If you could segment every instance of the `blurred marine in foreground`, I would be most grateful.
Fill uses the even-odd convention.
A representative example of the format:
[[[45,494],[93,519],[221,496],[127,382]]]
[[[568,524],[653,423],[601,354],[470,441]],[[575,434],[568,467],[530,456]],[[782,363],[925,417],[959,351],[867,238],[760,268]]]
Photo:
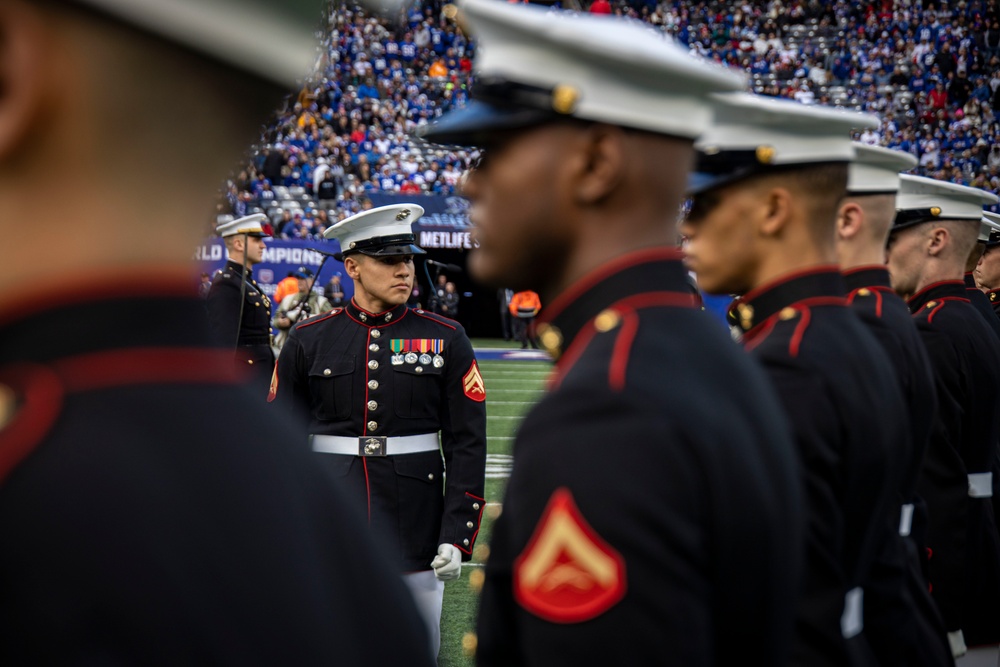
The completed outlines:
[[[0,293],[0,664],[431,664],[413,603],[341,496],[331,489],[290,425],[260,411],[262,400],[245,392],[229,351],[212,348],[204,308],[192,289],[190,256],[220,179],[270,110],[314,58],[313,30],[320,17],[318,2],[10,1],[0,3],[0,221],[32,220],[6,236],[0,284],[19,286]],[[69,207],[42,207],[55,178]],[[48,277],[39,280],[36,262],[44,253]]]

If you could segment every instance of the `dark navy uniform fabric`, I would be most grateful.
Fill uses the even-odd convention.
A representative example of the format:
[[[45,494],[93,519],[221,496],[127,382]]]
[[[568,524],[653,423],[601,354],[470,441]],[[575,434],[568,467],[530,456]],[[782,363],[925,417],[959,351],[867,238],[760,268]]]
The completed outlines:
[[[990,298],[977,287],[972,272],[964,273],[964,282],[966,289],[966,295],[972,305],[984,318],[997,337],[1000,342],[1000,319],[994,311],[995,303],[991,305]]]
[[[807,497],[809,519],[804,586],[797,610],[793,663],[801,665],[840,665],[865,661],[855,654],[856,639],[848,647],[845,637],[860,637],[856,622],[842,628],[842,617],[852,608],[844,596],[866,583],[885,533],[898,529],[887,521],[897,493],[899,473],[889,465],[910,448],[909,418],[892,368],[880,346],[847,305],[842,277],[836,267],[817,267],[758,288],[744,296],[736,309],[745,347],[763,365],[785,407],[799,451]]]
[[[270,343],[271,304],[269,298],[261,291],[251,274],[244,279],[243,265],[228,260],[223,270],[214,277],[206,301],[211,327],[218,344],[236,350],[235,362],[239,366],[251,366],[254,390],[264,396],[273,370],[274,356]],[[243,306],[241,319],[241,293]]]
[[[364,436],[406,436],[441,432],[441,450],[385,456],[320,455],[325,466],[339,479],[350,495],[367,504],[371,524],[395,543],[393,557],[404,571],[428,570],[440,543],[454,544],[469,561],[484,508],[486,437],[485,389],[469,340],[460,324],[450,319],[402,305],[380,314],[366,312],[352,301],[345,307],[294,326],[277,362],[271,398],[308,419],[309,433],[357,438]],[[429,351],[421,353],[419,340]]]
[[[993,289],[984,294],[988,301],[994,314],[1000,317],[1000,289]]]
[[[755,664],[786,665],[802,536],[801,496],[792,446],[780,407],[762,375],[709,316],[696,308],[676,251],[660,249],[625,255],[581,280],[546,309],[550,324],[540,334],[545,346],[562,339],[564,350],[548,393],[524,420],[514,447],[514,464],[501,515],[495,525],[478,618],[478,665],[650,665],[667,663],[688,666],[740,664],[751,657]],[[549,508],[571,497],[580,517],[554,520]],[[597,553],[617,554],[619,574],[577,555]]]
[[[942,620],[929,594],[926,578],[926,507],[915,491],[927,445],[936,416],[937,400],[930,362],[906,304],[892,289],[888,272],[884,266],[858,267],[844,272],[844,281],[848,291],[848,302],[880,344],[899,381],[907,407],[912,436],[906,449],[894,453],[889,465],[900,472],[898,493],[889,513],[890,526],[901,526],[897,532],[889,531],[874,564],[872,573],[865,585],[865,638],[883,667],[892,665],[933,667],[954,664]],[[899,508],[908,505],[902,515]]]
[[[0,664],[241,664],[431,665],[428,649],[412,600],[366,533],[358,506],[349,505],[298,439],[295,427],[268,410],[262,397],[251,397],[231,363],[231,353],[213,347],[203,305],[191,292],[188,280],[144,282],[130,276],[81,291],[36,297],[0,311]],[[12,390],[18,408],[11,419],[4,418],[5,387]],[[385,641],[385,628],[392,628],[392,642]]]
[[[1000,411],[996,408],[1000,389],[1000,350],[989,326],[970,303],[962,280],[936,282],[912,297],[908,303],[934,368],[938,401],[938,418],[929,443],[918,490],[929,506],[928,545],[930,549],[929,572],[932,591],[949,632],[962,629],[967,646],[1000,642],[1000,547],[990,497],[972,497],[968,475],[992,472],[1000,429]]]

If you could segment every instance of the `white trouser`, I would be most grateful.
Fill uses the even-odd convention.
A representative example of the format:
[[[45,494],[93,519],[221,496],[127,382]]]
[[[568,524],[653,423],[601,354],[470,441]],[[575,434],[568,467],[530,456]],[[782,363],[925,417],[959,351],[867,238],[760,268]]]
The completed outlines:
[[[956,659],[956,667],[998,667],[1000,664],[1000,649],[994,645],[989,647],[980,647],[969,649],[966,654]]]
[[[440,645],[440,622],[443,602],[444,582],[437,579],[433,570],[404,574],[403,578],[413,597],[418,610],[426,625],[431,643],[432,655],[436,658],[438,654]]]

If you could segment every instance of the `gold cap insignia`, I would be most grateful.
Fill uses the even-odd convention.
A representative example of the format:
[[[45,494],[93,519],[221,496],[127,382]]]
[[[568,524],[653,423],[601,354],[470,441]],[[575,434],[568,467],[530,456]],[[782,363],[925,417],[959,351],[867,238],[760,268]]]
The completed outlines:
[[[566,115],[570,115],[575,111],[579,97],[579,92],[575,87],[565,84],[560,84],[553,89],[551,101],[553,109],[558,113]]]
[[[941,208],[937,207],[931,207],[930,210],[930,214],[935,217],[938,217],[941,213]]]
[[[442,15],[446,18],[450,20],[455,20],[459,12],[458,7],[452,3],[444,5],[441,11]]]
[[[406,220],[404,219],[408,218],[411,212],[409,209],[402,209],[396,216],[396,220],[399,221]]]
[[[351,242],[349,245],[350,248],[355,248],[357,244],[355,243],[357,242]]]
[[[770,146],[758,146],[756,149],[755,154],[757,161],[762,164],[770,164],[773,162],[776,152],[774,148]]]

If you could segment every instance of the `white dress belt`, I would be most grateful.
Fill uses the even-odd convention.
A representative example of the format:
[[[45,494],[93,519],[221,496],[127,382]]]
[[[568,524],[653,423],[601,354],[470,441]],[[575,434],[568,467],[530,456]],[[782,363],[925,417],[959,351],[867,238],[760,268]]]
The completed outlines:
[[[968,496],[975,498],[989,498],[993,496],[992,481],[992,472],[986,472],[984,473],[976,473],[968,475]]]
[[[859,634],[863,629],[863,589],[860,587],[856,587],[846,592],[844,607],[841,620],[842,635],[845,639],[849,639]]]
[[[903,504],[901,508],[899,528],[899,535],[905,537],[910,535],[914,510],[914,504]]]
[[[324,453],[357,456],[380,456],[401,455],[439,450],[439,443],[438,432],[425,434],[406,436],[368,436],[356,437],[321,435],[315,434],[310,435],[310,442],[314,451]]]

